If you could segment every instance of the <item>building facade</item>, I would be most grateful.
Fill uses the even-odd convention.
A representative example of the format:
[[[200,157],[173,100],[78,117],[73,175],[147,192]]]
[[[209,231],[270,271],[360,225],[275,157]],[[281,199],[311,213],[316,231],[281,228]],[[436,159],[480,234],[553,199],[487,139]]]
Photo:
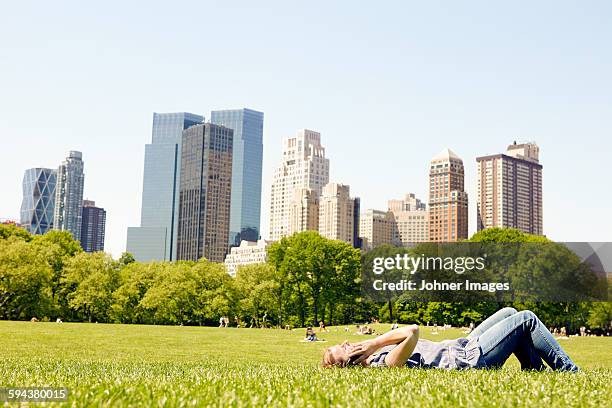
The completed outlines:
[[[230,212],[230,230],[229,243],[233,246],[240,245],[242,240],[251,241],[257,241],[260,236],[260,225],[263,149],[263,127],[264,113],[248,109],[238,109],[236,110],[211,111],[211,123],[221,125],[233,130],[233,153],[231,207]]]
[[[32,234],[44,234],[49,230],[53,228],[53,222],[55,201],[56,177],[56,170],[45,168],[32,168],[25,171],[22,184],[23,196],[20,213],[20,223],[26,230]]]
[[[445,149],[432,159],[430,166],[429,181],[429,240],[433,242],[453,242],[468,238],[468,196],[464,189],[464,168],[462,159],[449,149]]]
[[[106,212],[103,208],[96,206],[94,201],[84,200],[83,203],[82,214],[81,245],[85,252],[93,252],[104,251]]]
[[[168,260],[177,260],[176,253],[178,222],[179,187],[182,134],[183,130],[203,122],[205,117],[184,112],[176,113],[153,113],[152,140],[150,144],[145,145],[145,156],[140,227],[128,227],[127,246],[127,251],[131,253],[137,261]]]
[[[354,244],[355,221],[354,214],[355,205],[354,199],[350,197],[350,190],[349,186],[335,183],[328,183],[323,189],[322,193],[319,200],[319,233],[326,238],[344,241],[352,245]]]
[[[429,213],[425,204],[412,193],[407,193],[404,199],[394,200],[389,200],[388,203],[389,210],[393,215],[395,226],[393,240],[394,244],[404,246],[411,246],[416,243],[429,242]]]
[[[179,215],[177,249],[177,260],[197,260],[203,257],[212,262],[224,262],[229,246],[229,232],[231,197],[233,130],[222,126],[208,123],[193,126],[183,131],[179,197]]]
[[[69,231],[76,241],[80,241],[80,237],[82,221],[83,190],[84,188],[84,164],[82,158],[82,153],[78,151],[70,151],[67,157],[58,168],[56,181],[53,225],[53,229]]]
[[[477,205],[477,230],[493,227],[508,227],[515,228],[531,234],[543,235],[542,184],[542,166],[539,162],[539,148],[535,143],[518,144],[514,143],[507,148],[507,153],[480,157],[476,158],[478,169]]]
[[[270,218],[270,239],[275,241],[289,234],[289,204],[293,199],[295,190],[299,188],[311,189],[316,196],[320,196],[323,188],[329,181],[329,161],[325,156],[325,150],[321,143],[320,133],[305,129],[299,131],[295,137],[285,139],[283,143],[283,155],[281,164],[276,168],[271,189]]]
[[[319,223],[319,197],[315,195],[314,191],[307,188],[298,188],[294,190],[293,198],[289,203],[289,222],[288,235],[304,231],[318,231]]]
[[[267,259],[267,250],[268,242],[264,240],[259,240],[255,242],[243,240],[239,246],[231,248],[229,253],[225,259],[225,266],[227,271],[230,276],[235,277],[239,267],[250,264],[265,263]]]
[[[369,209],[365,213],[361,214],[359,228],[359,233],[362,245],[361,248],[365,250],[370,250],[384,244],[388,244],[392,245],[394,242],[395,221],[393,215],[390,211],[384,211]]]

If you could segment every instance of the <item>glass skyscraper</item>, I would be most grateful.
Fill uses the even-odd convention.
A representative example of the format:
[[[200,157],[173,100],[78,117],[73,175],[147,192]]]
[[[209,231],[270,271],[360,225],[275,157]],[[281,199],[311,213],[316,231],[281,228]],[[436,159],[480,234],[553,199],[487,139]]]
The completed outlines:
[[[80,241],[80,237],[82,222],[83,190],[84,188],[84,163],[82,159],[82,153],[79,151],[70,151],[67,157],[58,168],[55,193],[55,201],[53,223],[53,229],[69,231],[76,241]]]
[[[249,109],[239,109],[235,110],[211,111],[211,123],[220,125],[233,129],[233,154],[229,244],[239,246],[241,240],[254,241],[258,240],[260,233],[261,192],[262,180],[263,140],[263,125],[264,113]]]
[[[20,222],[31,234],[44,234],[53,227],[53,222],[55,199],[56,177],[56,170],[45,168],[32,168],[25,171],[23,181],[23,199],[20,214]]]
[[[183,112],[177,113],[153,113],[152,143],[145,146],[145,157],[141,217],[141,227],[128,227],[127,251],[133,254],[136,260],[141,261],[164,260],[176,260],[176,250],[178,219],[180,165],[181,155],[181,142],[183,130],[203,122],[205,117],[199,115]]]

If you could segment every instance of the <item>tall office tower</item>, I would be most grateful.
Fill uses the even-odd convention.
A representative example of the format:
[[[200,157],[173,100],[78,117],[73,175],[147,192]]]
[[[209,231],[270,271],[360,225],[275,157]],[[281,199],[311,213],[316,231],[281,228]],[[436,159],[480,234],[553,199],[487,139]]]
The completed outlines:
[[[298,188],[308,188],[317,196],[321,195],[322,190],[329,180],[329,161],[325,156],[325,149],[321,144],[320,133],[305,129],[299,131],[295,137],[285,139],[283,143],[283,156],[282,161],[275,171],[271,191],[270,218],[270,239],[275,241],[289,234],[289,202],[294,198],[294,190]]]
[[[205,117],[185,112],[177,113],[153,113],[152,143],[145,145],[145,156],[143,182],[141,217],[140,227],[129,227],[127,235],[127,251],[131,253],[137,261],[168,260],[176,260],[177,231],[178,225],[179,186],[181,155],[182,131],[190,127],[204,122]]]
[[[289,203],[289,220],[288,235],[304,231],[318,231],[319,215],[319,197],[311,190],[307,188],[299,188],[294,190],[293,198]]]
[[[426,205],[412,193],[407,193],[404,199],[396,200],[388,200],[388,206],[389,210],[393,215],[395,224],[393,242],[398,245],[407,246],[417,243],[425,242],[429,241],[429,213],[426,208]]]
[[[384,244],[393,244],[395,225],[395,221],[393,215],[390,211],[384,211],[369,209],[363,214],[361,214],[359,227],[360,237],[362,241],[362,248],[365,250],[370,250]]]
[[[468,238],[468,197],[464,189],[464,167],[461,159],[449,149],[445,149],[432,159],[430,166],[429,185],[429,240],[435,242],[452,242]]]
[[[478,230],[493,227],[512,227],[532,234],[543,235],[542,184],[542,166],[539,162],[539,148],[535,143],[517,144],[515,143],[507,147],[507,153],[480,157],[476,159],[478,167],[478,197],[477,208]]]
[[[350,190],[349,186],[335,183],[328,183],[323,189],[322,193],[319,200],[319,233],[326,238],[344,241],[352,245],[354,242],[354,200],[350,196]]]
[[[71,232],[75,240],[80,241],[80,237],[82,220],[82,214],[84,179],[84,164],[82,160],[82,153],[78,151],[70,151],[68,156],[58,168],[57,172],[53,228],[59,230],[65,230]]]
[[[106,218],[106,211],[102,208],[96,206],[94,201],[84,200],[83,203],[82,213],[81,244],[82,248],[87,252],[93,252],[104,251],[105,230]]]
[[[355,196],[354,201],[354,208],[353,212],[354,216],[353,221],[353,248],[363,248],[363,243],[360,237],[360,215],[361,211],[360,198]]]
[[[197,260],[203,257],[212,262],[223,262],[228,251],[231,199],[233,130],[222,126],[208,123],[187,128],[183,133],[179,197],[179,215],[177,249],[177,260]]]
[[[20,218],[20,224],[32,234],[44,234],[49,230],[53,228],[53,220],[55,200],[56,176],[56,170],[45,168],[32,168],[25,171],[22,184],[23,190],[23,200],[21,205]]]
[[[242,240],[255,242],[259,239],[260,231],[261,198],[262,176],[263,144],[263,125],[264,113],[248,109],[239,109],[235,110],[211,111],[211,123],[221,125],[233,130],[233,148],[232,185],[230,219],[230,229],[229,244],[235,246],[241,245]]]

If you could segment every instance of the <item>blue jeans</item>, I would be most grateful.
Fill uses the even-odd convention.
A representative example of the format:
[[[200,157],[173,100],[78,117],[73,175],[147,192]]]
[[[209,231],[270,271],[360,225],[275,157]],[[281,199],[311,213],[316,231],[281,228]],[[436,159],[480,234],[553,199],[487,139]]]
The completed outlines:
[[[478,364],[478,368],[493,368],[502,366],[511,354],[515,354],[521,364],[521,369],[545,370],[544,361],[554,370],[567,371],[578,371],[579,369],[561,347],[548,330],[533,312],[529,311],[518,312],[513,308],[503,308],[487,319],[469,334],[468,338],[477,338],[482,354]]]

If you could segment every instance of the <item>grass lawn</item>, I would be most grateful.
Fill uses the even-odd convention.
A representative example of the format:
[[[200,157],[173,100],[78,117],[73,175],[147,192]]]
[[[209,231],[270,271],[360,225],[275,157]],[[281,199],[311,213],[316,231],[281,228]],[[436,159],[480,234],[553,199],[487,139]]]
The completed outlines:
[[[330,333],[320,334],[328,343],[299,343],[305,331],[286,331],[267,329],[251,329],[89,324],[12,322],[0,321],[0,386],[47,386],[68,387],[71,392],[67,406],[126,406],[161,405],[234,406],[264,405],[269,406],[354,406],[358,407],[404,405],[419,407],[428,406],[612,406],[612,338],[571,338],[560,343],[584,372],[576,374],[545,372],[521,372],[515,359],[500,370],[488,371],[477,370],[463,371],[392,369],[366,369],[358,368],[323,370],[318,366],[323,348],[346,339],[357,341],[365,337],[345,332],[342,327],[332,327]],[[433,336],[429,328],[422,328],[420,336],[431,339],[453,338],[463,335],[457,328]],[[374,325],[380,332],[388,325]]]

